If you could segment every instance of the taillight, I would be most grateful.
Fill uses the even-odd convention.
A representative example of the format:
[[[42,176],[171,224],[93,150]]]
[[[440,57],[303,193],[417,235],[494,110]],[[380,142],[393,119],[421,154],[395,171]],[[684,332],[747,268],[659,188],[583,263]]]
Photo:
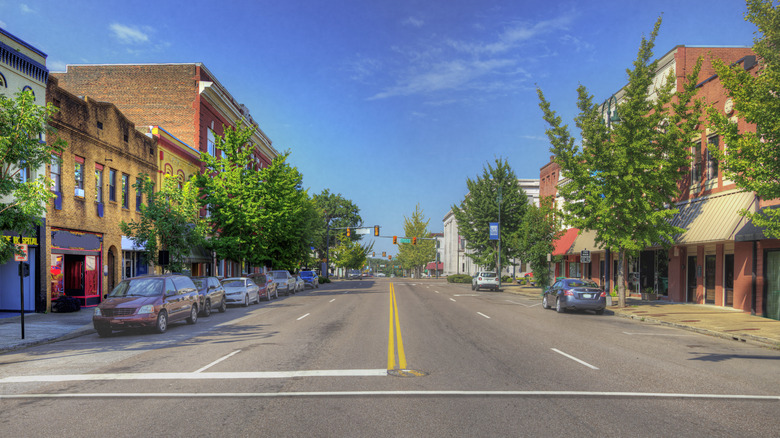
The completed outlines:
[[[482,281],[482,277],[478,277],[478,281]]]
[[[600,297],[606,297],[606,292],[604,291],[602,291],[600,295]]]
[[[574,296],[574,292],[571,290],[565,290],[564,293],[565,296]]]

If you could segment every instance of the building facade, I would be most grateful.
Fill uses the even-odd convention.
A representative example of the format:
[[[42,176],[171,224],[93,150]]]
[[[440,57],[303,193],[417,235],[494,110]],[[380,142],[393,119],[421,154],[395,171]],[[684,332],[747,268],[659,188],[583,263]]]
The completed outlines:
[[[95,100],[88,96],[77,96],[58,86],[56,78],[50,78],[46,95],[48,102],[60,109],[50,120],[59,137],[67,142],[68,146],[61,156],[54,156],[48,170],[56,197],[48,207],[46,233],[50,238],[46,250],[47,270],[49,274],[48,289],[48,306],[62,294],[77,298],[82,306],[95,306],[124,276],[123,243],[124,238],[119,223],[139,220],[143,195],[132,186],[142,174],[153,176],[157,173],[157,145],[155,139],[137,130],[135,124],[112,104]]]
[[[11,260],[0,266],[0,311],[9,311],[42,312],[46,310],[46,284],[48,280],[47,263],[44,251],[47,242],[46,227],[46,217],[41,217],[41,224],[29,235],[21,236],[8,231],[2,231],[3,237],[19,244],[28,246],[28,261],[30,268],[30,276],[21,278],[18,271],[20,262]],[[36,105],[46,105],[46,86],[49,72],[46,66],[47,55],[24,41],[0,28],[0,95],[13,99],[18,92],[29,91],[34,94]],[[46,170],[44,165],[37,169],[28,169],[26,177],[32,180],[36,179],[41,175],[45,175]]]
[[[51,73],[59,80],[62,87],[78,95],[88,95],[98,99],[114,103],[126,116],[140,125],[161,126],[180,141],[197,151],[219,156],[220,152],[216,148],[216,137],[224,135],[224,130],[242,124],[252,128],[251,141],[254,147],[253,161],[256,169],[268,166],[278,154],[271,141],[252,118],[247,106],[239,103],[202,63],[186,63],[180,64],[95,65],[69,65],[65,73]],[[230,276],[239,274],[246,269],[237,261],[214,260],[208,272],[218,276]]]

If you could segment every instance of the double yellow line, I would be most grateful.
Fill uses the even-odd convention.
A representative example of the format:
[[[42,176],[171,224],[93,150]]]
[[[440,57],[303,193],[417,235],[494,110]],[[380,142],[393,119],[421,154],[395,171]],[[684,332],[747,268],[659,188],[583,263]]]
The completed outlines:
[[[405,370],[407,366],[404,350],[397,307],[397,303],[393,284],[390,282],[390,305],[388,345],[388,370],[392,370],[396,369],[396,348],[397,346],[398,369]]]

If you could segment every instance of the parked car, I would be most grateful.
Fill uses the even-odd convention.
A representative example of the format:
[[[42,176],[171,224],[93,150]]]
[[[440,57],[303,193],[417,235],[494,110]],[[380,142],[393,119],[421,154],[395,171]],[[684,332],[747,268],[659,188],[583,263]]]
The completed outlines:
[[[497,291],[499,287],[498,279],[495,272],[480,272],[472,278],[472,290],[478,290],[481,288],[487,288],[492,290]]]
[[[350,279],[359,279],[361,278],[361,274],[360,271],[356,270],[351,270],[348,274],[347,278]]]
[[[105,300],[95,308],[93,315],[93,326],[101,337],[109,336],[115,330],[142,327],[150,327],[159,333],[164,333],[171,322],[186,320],[190,324],[196,323],[198,318],[198,304],[200,299],[196,286],[188,276],[177,274],[165,274],[163,275],[146,275],[123,280],[110,292]]]
[[[199,297],[199,307],[201,315],[206,317],[210,316],[212,309],[217,309],[221,313],[226,312],[227,304],[224,287],[216,277],[193,277],[192,280],[198,289]]]
[[[564,278],[558,280],[551,286],[545,289],[542,304],[543,308],[547,309],[551,308],[551,303],[554,303],[557,312],[562,313],[568,309],[583,310],[594,310],[596,314],[603,314],[606,307],[606,293],[594,281],[581,279]]]
[[[252,279],[245,277],[236,277],[232,278],[228,278],[221,281],[226,293],[227,302],[230,304],[238,303],[245,307],[247,307],[251,302],[259,303],[260,299],[258,284],[257,286]]]
[[[294,289],[296,293],[300,291],[304,291],[305,289],[305,282],[300,275],[301,274],[296,274],[298,275],[293,276],[294,285],[295,285]]]
[[[273,281],[276,285],[278,291],[284,291],[285,297],[291,293],[295,293],[295,283],[293,278],[288,271],[284,270],[275,270],[270,272]]]
[[[253,274],[249,274],[247,278],[251,278],[260,289],[259,291],[259,295],[269,301],[273,298],[278,298],[278,293],[276,284],[270,277],[265,274],[261,273],[255,273]]]
[[[306,271],[301,271],[299,275],[303,279],[304,283],[304,287],[309,287],[313,289],[318,288],[319,284],[319,278],[317,274],[313,271],[309,270],[304,270]]]

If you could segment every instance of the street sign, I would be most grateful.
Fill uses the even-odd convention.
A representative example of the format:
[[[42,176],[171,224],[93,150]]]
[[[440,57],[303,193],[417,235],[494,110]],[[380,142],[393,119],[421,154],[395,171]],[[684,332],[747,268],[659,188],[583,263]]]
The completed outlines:
[[[412,239],[410,238],[400,238],[397,240],[401,243],[411,243],[412,241]]]
[[[591,261],[591,254],[589,250],[582,250],[580,256],[580,262],[583,263],[590,263]]]
[[[28,244],[20,244],[18,245],[17,245],[21,250],[23,253],[23,255],[15,255],[14,257],[14,261],[27,262],[28,260]]]
[[[372,229],[366,228],[357,228],[354,232],[358,235],[365,235],[370,234],[371,230]]]
[[[499,240],[499,225],[496,221],[496,223],[489,223],[489,239],[492,240]]]

